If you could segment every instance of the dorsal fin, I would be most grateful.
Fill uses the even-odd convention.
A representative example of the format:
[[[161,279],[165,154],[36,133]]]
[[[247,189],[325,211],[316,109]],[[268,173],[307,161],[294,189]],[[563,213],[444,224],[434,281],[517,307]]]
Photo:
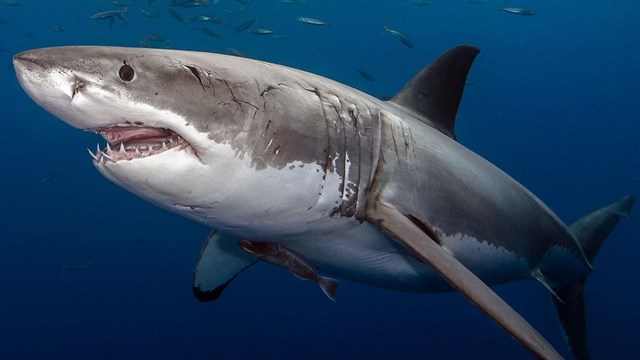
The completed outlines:
[[[407,109],[419,116],[424,122],[450,137],[456,139],[454,130],[455,120],[469,70],[480,49],[476,47],[463,45],[453,48],[439,57],[421,71],[405,85],[403,89],[389,101]]]

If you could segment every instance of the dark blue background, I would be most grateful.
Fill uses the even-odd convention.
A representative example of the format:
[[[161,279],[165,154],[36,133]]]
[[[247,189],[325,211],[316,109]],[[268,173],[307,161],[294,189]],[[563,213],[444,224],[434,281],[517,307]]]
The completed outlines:
[[[411,359],[526,358],[530,355],[457,294],[431,295],[388,291],[343,281],[337,303],[330,302],[313,283],[299,281],[282,270],[261,263],[240,276],[216,303],[200,304],[191,293],[192,269],[208,229],[151,206],[105,180],[94,169],[85,148],[93,148],[98,137],[78,131],[57,120],[33,103],[17,85],[10,58],[19,51],[46,46],[84,44],[134,46],[147,34],[155,33],[171,39],[170,48],[223,52],[232,46],[250,57],[293,66],[327,76],[383,98],[394,94],[415,73],[446,49],[465,42],[483,48],[473,68],[458,117],[458,139],[522,182],[568,222],[640,188],[639,108],[640,78],[640,1],[626,0],[566,2],[545,0],[491,1],[476,6],[463,0],[433,0],[432,6],[416,7],[408,1],[310,0],[302,4],[286,4],[273,0],[256,0],[242,6],[223,0],[206,8],[179,10],[188,22],[185,26],[167,14],[167,0],[156,0],[147,8],[164,13],[161,19],[146,19],[139,11],[147,1],[137,0],[126,15],[128,23],[89,20],[93,13],[114,8],[110,1],[24,1],[25,6],[15,7],[0,3],[0,18],[11,22],[0,26],[1,204],[2,233],[0,243],[0,359],[129,359],[150,358],[227,359],[272,358],[282,359],[319,358],[346,359],[395,358]],[[616,230],[597,259],[587,287],[589,341],[594,359],[640,358],[640,294],[637,275],[640,227],[637,213]],[[568,356],[547,291],[533,281],[497,287],[498,292],[538,328],[562,353]],[[271,28],[289,39],[279,39],[234,32],[235,25],[257,16],[255,27]],[[190,23],[189,16],[202,13],[221,16],[228,26]],[[539,15],[524,18],[497,10],[496,6],[533,7]],[[410,35],[416,47],[410,50],[391,34],[383,34],[384,24]],[[295,21],[301,15],[329,21],[331,27],[315,27]],[[86,260],[93,262],[85,271],[63,271],[61,265]],[[194,29],[205,25],[226,38],[223,43]],[[361,68],[377,77],[377,82],[367,82],[356,71]],[[58,24],[67,28],[62,33],[52,31]]]

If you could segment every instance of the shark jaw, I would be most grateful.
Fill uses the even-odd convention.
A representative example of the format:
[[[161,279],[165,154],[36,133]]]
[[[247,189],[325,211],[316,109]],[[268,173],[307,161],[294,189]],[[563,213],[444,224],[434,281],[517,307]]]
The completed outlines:
[[[142,99],[131,99],[131,93],[125,86],[124,82],[118,83],[116,78],[111,84],[105,80],[108,74],[107,70],[78,68],[79,61],[58,55],[52,55],[49,49],[38,51],[29,51],[16,55],[13,60],[20,84],[34,101],[47,110],[73,127],[101,135],[107,141],[104,146],[97,145],[95,153],[88,150],[97,166],[101,163],[125,161],[139,161],[175,149],[183,151],[199,160],[197,151],[191,144],[200,140],[200,153],[205,152],[207,146],[198,138],[200,134],[188,127],[188,121],[179,114],[149,105]]]
[[[163,153],[172,149],[176,149],[180,151],[184,151],[191,155],[196,155],[192,146],[178,134],[172,130],[164,128],[160,128],[139,126],[117,125],[92,130],[100,135],[106,140],[106,146],[101,148],[98,143],[95,153],[89,151],[96,164],[110,162],[127,161],[143,159]]]
[[[162,208],[202,222],[202,217],[193,214],[194,209],[210,208],[217,199],[214,194],[199,191],[208,180],[223,189],[223,185],[210,180],[211,174],[221,171],[216,161],[221,157],[212,147],[206,133],[198,131],[189,125],[187,116],[157,104],[149,103],[155,97],[153,92],[141,95],[143,86],[131,88],[135,84],[119,81],[118,70],[123,64],[119,59],[97,60],[90,56],[74,58],[51,49],[22,52],[14,57],[14,64],[19,82],[31,98],[42,107],[73,127],[100,135],[105,141],[97,145],[94,151],[89,150],[94,166],[107,179]],[[140,80],[145,73],[140,69]],[[221,166],[229,164],[220,160]]]

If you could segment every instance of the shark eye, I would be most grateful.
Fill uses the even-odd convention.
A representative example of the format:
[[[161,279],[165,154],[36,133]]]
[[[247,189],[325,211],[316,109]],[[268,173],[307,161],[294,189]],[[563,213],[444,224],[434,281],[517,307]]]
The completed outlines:
[[[119,77],[125,82],[129,82],[133,80],[135,73],[133,68],[125,62],[124,61],[124,65],[119,69]]]

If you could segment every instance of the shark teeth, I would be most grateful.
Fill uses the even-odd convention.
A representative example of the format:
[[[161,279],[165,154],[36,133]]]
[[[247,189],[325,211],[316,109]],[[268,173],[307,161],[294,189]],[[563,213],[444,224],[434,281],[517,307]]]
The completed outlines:
[[[128,140],[128,142],[122,140],[115,142],[107,142],[103,149],[97,143],[95,153],[87,149],[92,158],[95,163],[103,163],[123,161],[129,161],[135,159],[147,158],[170,150],[176,148],[179,150],[191,150],[191,146],[180,136],[172,132],[167,137],[161,138],[154,137],[148,139],[138,138]]]
[[[87,148],[87,150],[91,156],[94,160],[94,161],[98,162],[99,160],[99,159],[91,150]]]

